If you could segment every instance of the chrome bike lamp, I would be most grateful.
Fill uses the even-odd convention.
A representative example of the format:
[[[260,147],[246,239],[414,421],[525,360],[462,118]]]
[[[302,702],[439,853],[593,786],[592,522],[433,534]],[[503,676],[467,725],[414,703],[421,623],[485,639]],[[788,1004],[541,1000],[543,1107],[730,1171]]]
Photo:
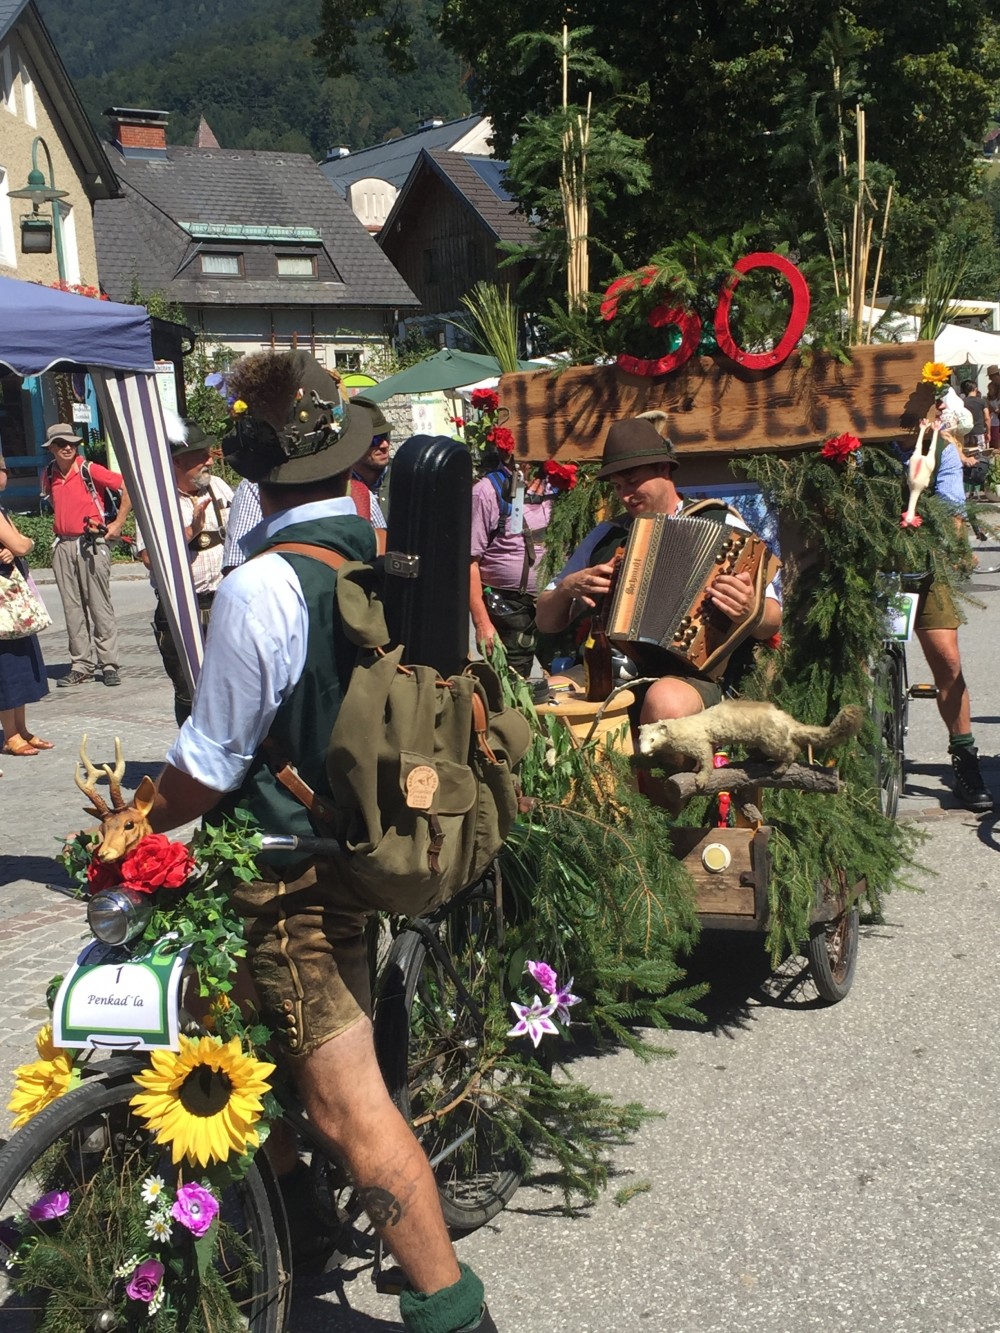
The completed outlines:
[[[142,934],[149,922],[153,909],[150,897],[125,888],[118,887],[99,891],[89,899],[87,910],[88,924],[94,936],[102,942],[111,945],[120,945],[128,943]]]

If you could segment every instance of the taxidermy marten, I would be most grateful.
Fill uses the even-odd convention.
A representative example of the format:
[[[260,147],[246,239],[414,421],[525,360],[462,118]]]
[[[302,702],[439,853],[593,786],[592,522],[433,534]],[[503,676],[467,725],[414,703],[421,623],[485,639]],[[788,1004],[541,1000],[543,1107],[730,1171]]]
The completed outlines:
[[[714,750],[738,744],[759,752],[779,765],[778,772],[784,772],[805,748],[811,761],[813,748],[824,750],[840,744],[858,734],[863,720],[862,708],[852,705],[841,709],[829,726],[813,726],[802,723],[767,701],[726,700],[695,715],[645,724],[639,727],[639,749],[642,756],[650,757],[664,751],[681,755],[695,762],[696,788],[703,791],[707,774],[712,771]]]

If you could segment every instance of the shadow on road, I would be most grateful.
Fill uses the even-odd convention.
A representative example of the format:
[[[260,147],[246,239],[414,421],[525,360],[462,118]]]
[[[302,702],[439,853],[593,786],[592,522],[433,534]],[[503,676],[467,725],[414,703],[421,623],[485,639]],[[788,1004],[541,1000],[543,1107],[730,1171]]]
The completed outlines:
[[[0,858],[0,886],[5,886],[13,883],[17,880],[26,880],[51,890],[60,897],[64,897],[71,886],[67,873],[55,856],[48,857],[25,855],[10,855],[2,854]]]

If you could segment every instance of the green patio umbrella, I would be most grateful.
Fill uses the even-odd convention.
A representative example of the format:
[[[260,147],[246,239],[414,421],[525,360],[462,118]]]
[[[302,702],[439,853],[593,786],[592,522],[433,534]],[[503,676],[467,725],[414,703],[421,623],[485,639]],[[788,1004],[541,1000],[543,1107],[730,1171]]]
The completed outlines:
[[[438,351],[422,361],[381,381],[377,386],[363,391],[364,398],[375,401],[381,401],[398,394],[420,394],[459,388],[502,374],[498,361],[493,356],[447,349]],[[522,370],[543,369],[542,364],[529,361],[519,361],[518,368]]]

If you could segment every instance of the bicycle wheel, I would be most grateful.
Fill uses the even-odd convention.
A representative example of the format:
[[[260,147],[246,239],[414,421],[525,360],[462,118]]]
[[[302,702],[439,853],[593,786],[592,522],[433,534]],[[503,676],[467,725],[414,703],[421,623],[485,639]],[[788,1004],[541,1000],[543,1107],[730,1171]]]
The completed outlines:
[[[901,794],[905,756],[905,707],[903,669],[899,654],[901,650],[887,649],[880,658],[874,671],[872,712],[878,749],[875,755],[881,812],[889,819],[896,819]]]
[[[131,1061],[127,1070],[87,1076],[83,1084],[49,1105],[13,1136],[0,1153],[0,1225],[17,1227],[16,1219],[44,1193],[55,1189],[69,1191],[72,1209],[84,1199],[114,1199],[152,1174],[172,1179],[169,1151],[157,1145],[127,1104],[136,1091]],[[223,1191],[220,1202],[220,1241],[215,1268],[236,1308],[236,1319],[251,1333],[282,1333],[291,1292],[285,1222],[274,1178],[262,1152],[243,1178]],[[80,1255],[79,1273],[74,1269],[71,1282],[59,1285],[59,1328],[88,1329],[114,1326],[100,1318],[121,1296],[113,1269],[135,1252],[133,1236],[126,1235],[121,1215],[113,1206],[90,1205],[101,1209],[95,1221],[107,1238],[106,1248]],[[15,1293],[11,1275],[0,1262],[0,1312],[4,1333],[27,1333],[45,1320],[52,1288],[36,1287],[29,1293]],[[74,1253],[67,1244],[64,1262],[74,1264]],[[214,1326],[208,1318],[193,1327]]]
[[[518,1083],[531,1076],[490,1047],[485,1017],[502,997],[497,950],[497,922],[491,887],[481,895],[459,896],[436,923],[423,922],[398,935],[385,972],[376,1012],[376,1042],[383,1074],[392,1097],[411,1124],[427,1154],[436,1176],[446,1223],[458,1235],[480,1227],[499,1213],[519,1187],[527,1157],[518,1118]]]
[[[812,928],[807,948],[811,974],[820,998],[831,1004],[840,1002],[847,996],[853,982],[857,962],[859,938],[859,909],[855,904],[830,922],[816,923]]]

